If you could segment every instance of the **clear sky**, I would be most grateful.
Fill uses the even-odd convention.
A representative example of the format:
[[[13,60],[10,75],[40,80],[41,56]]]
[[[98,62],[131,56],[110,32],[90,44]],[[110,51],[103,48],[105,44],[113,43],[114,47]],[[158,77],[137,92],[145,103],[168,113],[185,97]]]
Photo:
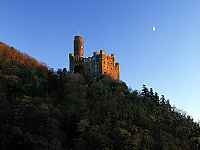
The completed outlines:
[[[91,55],[94,50],[105,49],[110,53],[114,52],[121,66],[121,79],[125,81],[133,89],[139,89],[144,84],[155,89],[159,94],[163,94],[170,99],[171,103],[193,116],[196,120],[200,119],[200,23],[200,0],[0,0],[0,40],[9,44],[48,64],[50,67],[59,68],[68,67],[68,53],[73,51],[73,36],[78,34],[84,36],[85,40],[86,56]]]

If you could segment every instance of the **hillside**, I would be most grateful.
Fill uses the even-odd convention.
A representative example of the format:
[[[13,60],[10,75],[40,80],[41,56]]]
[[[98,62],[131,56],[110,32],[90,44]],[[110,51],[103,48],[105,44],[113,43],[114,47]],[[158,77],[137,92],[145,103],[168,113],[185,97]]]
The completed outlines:
[[[80,74],[70,74],[64,69],[53,71],[33,58],[5,44],[0,43],[0,142],[0,150],[26,149],[31,150],[113,150],[196,150],[200,149],[200,126],[189,116],[180,112],[176,108],[171,107],[170,103],[164,96],[160,96],[150,88],[143,86],[141,91],[135,91],[129,90],[126,84],[121,81],[115,81],[105,76],[95,79],[86,79]]]

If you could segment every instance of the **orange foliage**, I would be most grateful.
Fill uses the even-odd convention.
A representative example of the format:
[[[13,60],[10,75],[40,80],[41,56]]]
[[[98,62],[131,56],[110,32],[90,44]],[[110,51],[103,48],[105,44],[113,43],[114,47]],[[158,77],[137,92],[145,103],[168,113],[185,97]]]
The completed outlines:
[[[33,68],[38,69],[42,71],[45,71],[45,73],[48,69],[47,65],[44,64],[39,62],[34,58],[26,54],[19,51],[14,48],[7,45],[1,42],[0,43],[0,59],[4,59],[14,61],[12,62],[18,63],[32,69]]]

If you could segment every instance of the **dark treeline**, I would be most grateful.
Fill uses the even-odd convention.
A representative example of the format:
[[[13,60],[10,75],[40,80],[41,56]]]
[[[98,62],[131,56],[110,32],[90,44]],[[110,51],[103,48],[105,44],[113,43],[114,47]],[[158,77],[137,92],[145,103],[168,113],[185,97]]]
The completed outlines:
[[[0,150],[26,149],[31,150],[134,150],[198,150],[200,142],[200,126],[191,117],[171,106],[169,100],[166,100],[164,96],[160,96],[150,88],[149,90],[144,84],[140,92],[130,90],[124,82],[120,81],[112,81],[109,77],[103,76],[96,79],[88,79],[79,74],[70,74],[65,69],[61,69],[54,71],[41,64],[34,59],[4,44],[0,43]]]

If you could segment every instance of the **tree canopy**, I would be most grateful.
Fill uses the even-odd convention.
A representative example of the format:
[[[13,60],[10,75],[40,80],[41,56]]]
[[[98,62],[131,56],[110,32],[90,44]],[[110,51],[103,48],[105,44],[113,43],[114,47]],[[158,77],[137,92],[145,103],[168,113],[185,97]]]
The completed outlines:
[[[85,78],[80,73],[72,74],[63,69],[59,69],[55,71],[42,64],[35,59],[17,50],[0,42],[0,150],[18,149],[41,150],[124,150],[196,150],[200,149],[200,126],[191,117],[171,106],[169,100],[150,89],[144,85],[141,90],[137,91],[130,90],[123,81],[116,81],[106,76],[102,76],[98,78],[92,79]]]

